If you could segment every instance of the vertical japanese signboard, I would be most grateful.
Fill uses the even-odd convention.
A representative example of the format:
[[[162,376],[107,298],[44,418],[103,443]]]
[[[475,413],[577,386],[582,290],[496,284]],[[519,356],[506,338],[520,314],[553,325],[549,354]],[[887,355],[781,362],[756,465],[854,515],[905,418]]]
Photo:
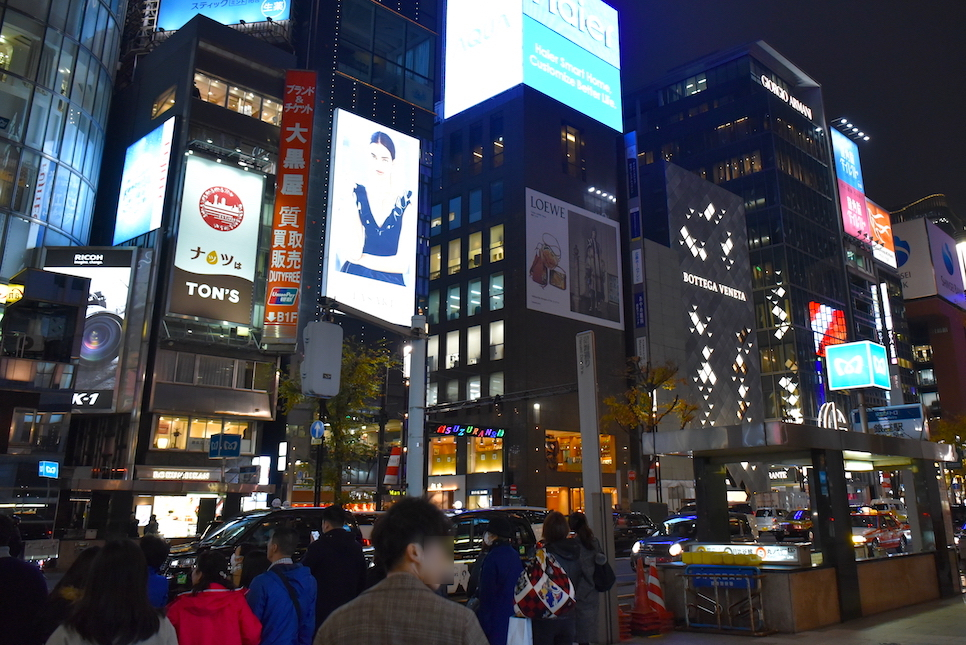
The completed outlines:
[[[264,337],[276,340],[296,342],[297,337],[298,309],[298,296],[300,288],[307,198],[317,77],[314,71],[291,70],[287,73],[281,128],[278,179],[276,189],[264,325]]]

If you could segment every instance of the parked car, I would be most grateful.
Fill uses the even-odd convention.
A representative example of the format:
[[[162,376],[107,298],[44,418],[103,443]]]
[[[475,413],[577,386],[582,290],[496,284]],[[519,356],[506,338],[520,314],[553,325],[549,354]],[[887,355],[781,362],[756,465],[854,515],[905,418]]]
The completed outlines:
[[[469,587],[473,565],[484,549],[483,536],[490,521],[494,516],[501,515],[507,518],[514,528],[515,535],[512,541],[523,560],[535,550],[537,540],[531,527],[531,517],[515,510],[487,509],[468,511],[451,518],[453,526],[454,548],[454,573],[453,580],[448,587],[449,594],[460,596],[465,595]]]
[[[651,536],[658,531],[658,527],[646,514],[631,512],[615,511],[613,515],[614,521],[614,536],[615,554],[620,557],[629,555],[633,547],[640,539]]]
[[[384,511],[373,511],[371,512],[354,513],[353,515],[358,525],[364,546],[371,546],[371,536],[373,528],[376,522],[384,513]]]
[[[169,579],[169,587],[172,595],[190,589],[190,574],[200,552],[208,550],[221,552],[229,558],[237,546],[244,543],[251,543],[261,548],[265,548],[274,529],[284,526],[295,528],[299,535],[299,543],[293,559],[297,562],[303,557],[309,544],[320,536],[322,528],[321,514],[323,507],[298,507],[270,510],[258,510],[243,513],[227,520],[208,536],[200,540],[173,547],[161,573]],[[355,519],[350,516],[347,528],[362,542],[361,533]],[[372,550],[363,548],[371,563]]]
[[[879,552],[894,549],[898,552],[905,551],[908,543],[902,526],[892,514],[873,511],[851,514],[853,544],[858,548],[864,548],[870,558],[879,554]]]
[[[781,530],[781,523],[787,513],[786,509],[766,507],[755,510],[755,521],[759,532],[763,531],[778,534]]]
[[[891,513],[901,523],[906,523],[908,520],[908,512],[906,506],[902,501],[894,499],[875,499],[867,506],[879,512],[884,512]]]
[[[659,526],[659,530],[651,536],[640,539],[631,550],[631,561],[632,569],[636,568],[636,562],[642,558],[653,558],[659,562],[670,562],[683,551],[683,544],[697,540],[697,514],[684,514],[669,517]],[[732,542],[756,542],[755,533],[745,513],[729,513],[729,525]]]
[[[524,506],[495,506],[488,510],[500,510],[515,513],[524,516],[529,520],[532,530],[537,541],[542,540],[542,534],[544,521],[550,510],[544,507]]]
[[[814,541],[812,512],[808,509],[797,509],[787,514],[783,520],[779,523],[779,528],[775,533],[776,540],[780,542],[787,538],[796,539],[802,541]]]

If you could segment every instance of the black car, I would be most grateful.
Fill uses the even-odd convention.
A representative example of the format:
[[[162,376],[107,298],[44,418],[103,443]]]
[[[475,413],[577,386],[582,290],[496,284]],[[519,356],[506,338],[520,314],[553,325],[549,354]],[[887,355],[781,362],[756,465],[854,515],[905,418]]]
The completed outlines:
[[[183,545],[172,547],[170,555],[161,572],[168,578],[171,592],[179,593],[190,588],[190,574],[199,553],[206,550],[221,551],[229,560],[238,544],[251,543],[261,548],[265,548],[274,529],[285,526],[296,529],[299,535],[299,543],[293,559],[298,562],[303,556],[310,543],[321,535],[322,527],[321,513],[324,508],[307,507],[270,510],[261,510],[246,512],[227,520],[215,530],[201,540]],[[353,517],[347,527],[362,541],[358,526]],[[365,553],[371,562],[371,548]]]
[[[668,517],[654,534],[638,541],[631,550],[631,564],[633,569],[640,558],[653,558],[660,562],[668,562],[682,552],[684,543],[695,541],[697,534],[697,515],[688,513]],[[746,514],[731,512],[729,516],[729,524],[732,542],[755,542],[755,535]]]
[[[532,553],[536,545],[537,541],[530,524],[530,518],[523,513],[504,510],[473,510],[452,517],[454,544],[454,578],[448,590],[451,595],[465,595],[468,588],[473,565],[484,549],[483,536],[492,517],[500,515],[507,518],[513,527],[515,535],[511,542],[517,548],[522,560]]]
[[[629,555],[634,545],[640,540],[650,536],[658,531],[658,527],[648,516],[641,513],[627,512],[613,512],[614,524],[614,534],[615,554],[620,557]]]

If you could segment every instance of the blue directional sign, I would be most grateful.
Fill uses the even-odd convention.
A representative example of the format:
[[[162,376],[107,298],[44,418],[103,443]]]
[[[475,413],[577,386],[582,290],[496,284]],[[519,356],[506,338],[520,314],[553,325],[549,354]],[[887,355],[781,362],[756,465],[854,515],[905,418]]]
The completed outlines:
[[[887,390],[891,389],[888,358],[885,346],[867,341],[849,343],[829,346],[826,349],[826,359],[830,391],[872,387]]]
[[[39,461],[39,476],[42,477],[51,478],[55,479],[59,477],[59,462],[49,461]]]
[[[317,420],[312,423],[310,430],[312,439],[321,439],[324,437],[325,427],[324,422]]]
[[[210,437],[209,450],[209,458],[224,458],[239,457],[242,439],[242,435],[226,434],[215,434]]]

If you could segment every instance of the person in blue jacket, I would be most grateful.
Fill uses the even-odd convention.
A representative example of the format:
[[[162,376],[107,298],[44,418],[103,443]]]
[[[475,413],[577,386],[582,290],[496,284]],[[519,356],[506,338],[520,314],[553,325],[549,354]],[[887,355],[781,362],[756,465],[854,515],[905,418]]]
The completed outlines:
[[[511,542],[514,536],[513,528],[508,518],[496,516],[491,518],[484,535],[484,543],[489,546],[489,550],[482,563],[477,594],[479,600],[478,619],[490,645],[506,645],[508,632],[509,620],[514,614],[514,588],[523,568],[520,556]]]
[[[268,571],[258,576],[252,581],[247,597],[250,607],[262,623],[261,645],[311,645],[314,636],[317,584],[309,569],[293,562],[292,557],[298,544],[298,533],[294,528],[281,527],[274,530],[268,544],[267,551],[268,558],[272,563]]]

